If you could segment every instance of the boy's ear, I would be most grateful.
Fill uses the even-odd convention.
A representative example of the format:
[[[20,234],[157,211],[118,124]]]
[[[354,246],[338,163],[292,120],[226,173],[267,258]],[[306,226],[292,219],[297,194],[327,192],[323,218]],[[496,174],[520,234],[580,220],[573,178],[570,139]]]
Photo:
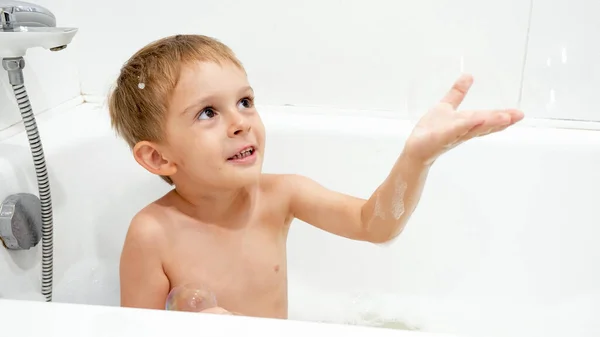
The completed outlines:
[[[136,144],[133,149],[133,154],[136,161],[143,167],[151,173],[161,176],[170,176],[176,173],[177,169],[175,164],[164,157],[155,144],[147,141],[141,141]]]

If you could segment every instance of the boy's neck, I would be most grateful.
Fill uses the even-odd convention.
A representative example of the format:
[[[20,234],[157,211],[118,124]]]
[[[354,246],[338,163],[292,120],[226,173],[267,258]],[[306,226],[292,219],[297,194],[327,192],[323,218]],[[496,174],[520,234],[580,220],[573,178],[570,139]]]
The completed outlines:
[[[199,188],[193,189],[189,189],[177,187],[173,190],[181,202],[179,203],[186,214],[203,222],[210,223],[225,227],[243,225],[244,221],[240,221],[248,218],[249,213],[255,204],[255,196],[258,191],[258,187],[253,185],[233,190],[227,190],[215,191],[211,193],[205,193],[206,189]]]

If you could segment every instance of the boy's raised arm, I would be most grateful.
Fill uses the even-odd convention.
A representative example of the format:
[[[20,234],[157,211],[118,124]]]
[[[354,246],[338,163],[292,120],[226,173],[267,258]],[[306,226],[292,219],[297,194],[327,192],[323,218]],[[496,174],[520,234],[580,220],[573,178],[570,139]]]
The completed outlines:
[[[407,140],[403,151],[386,179],[376,190],[368,200],[356,198],[329,190],[307,178],[299,176],[288,176],[287,180],[291,188],[290,208],[293,215],[297,218],[329,232],[353,239],[379,243],[388,241],[399,235],[418,204],[430,167],[440,155],[468,139],[500,131],[523,119],[523,113],[516,110],[504,110],[456,111],[472,84],[472,77],[465,75],[459,78],[444,98],[422,117]]]
[[[417,204],[428,172],[429,167],[422,164],[413,162],[404,156],[400,156],[390,175],[376,191],[369,200],[362,199],[340,193],[328,189],[309,178],[297,175],[286,176],[292,195],[290,202],[290,209],[295,217],[330,233],[356,240],[367,241],[375,243],[382,243],[391,240],[401,232]]]

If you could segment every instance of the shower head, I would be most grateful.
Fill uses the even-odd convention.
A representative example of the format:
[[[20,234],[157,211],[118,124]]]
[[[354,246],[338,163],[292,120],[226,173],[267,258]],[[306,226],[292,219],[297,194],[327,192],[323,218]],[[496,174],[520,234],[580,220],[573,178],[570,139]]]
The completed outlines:
[[[21,57],[25,55],[28,48],[41,47],[54,51],[62,50],[69,44],[74,36],[77,32],[77,28],[66,28],[56,27],[56,19],[52,12],[41,6],[29,2],[10,0],[0,0],[0,58],[13,57]]]

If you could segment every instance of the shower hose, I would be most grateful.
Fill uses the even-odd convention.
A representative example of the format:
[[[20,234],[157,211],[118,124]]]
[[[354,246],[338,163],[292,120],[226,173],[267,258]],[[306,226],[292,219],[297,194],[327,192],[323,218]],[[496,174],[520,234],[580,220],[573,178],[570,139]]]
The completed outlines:
[[[32,155],[37,178],[38,190],[41,206],[42,232],[42,268],[41,289],[42,295],[46,298],[46,302],[52,302],[53,274],[53,215],[49,179],[47,173],[45,159],[41,140],[32,108],[27,93],[24,83],[23,70],[25,63],[23,57],[17,57],[13,58],[4,58],[2,61],[3,66],[8,73],[10,85],[12,86],[25,128],[29,143]]]

